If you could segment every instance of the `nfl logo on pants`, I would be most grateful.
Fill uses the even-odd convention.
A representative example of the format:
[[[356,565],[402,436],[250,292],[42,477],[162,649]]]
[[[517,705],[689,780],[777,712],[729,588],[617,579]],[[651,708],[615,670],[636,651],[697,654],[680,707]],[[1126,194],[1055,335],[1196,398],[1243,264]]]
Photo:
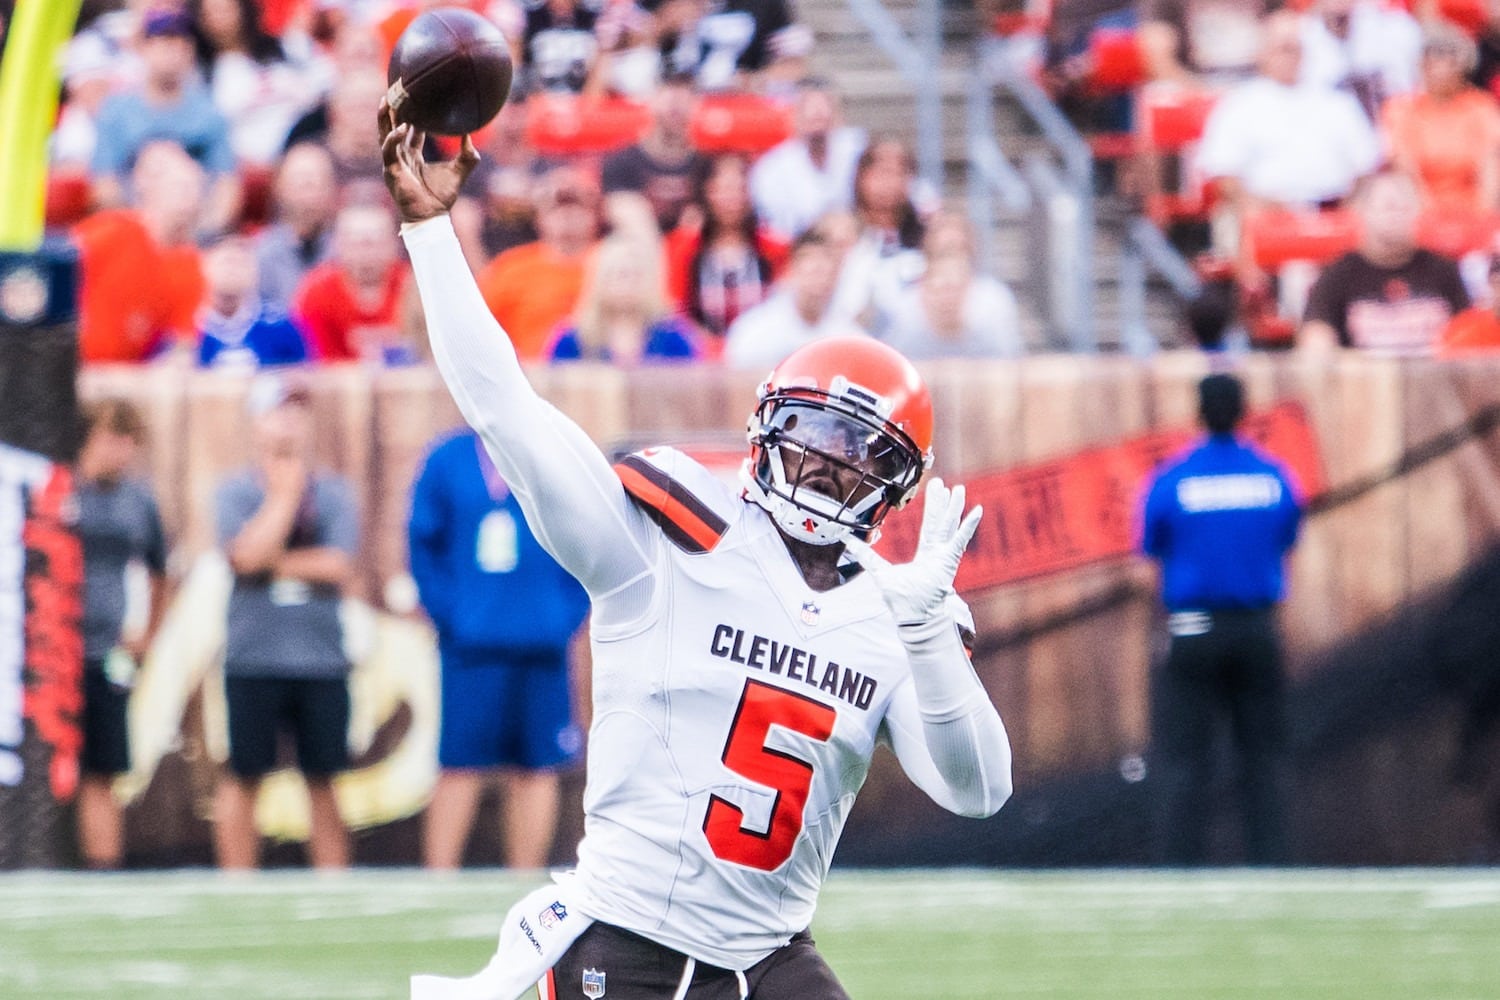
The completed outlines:
[[[585,997],[595,1000],[605,995],[606,973],[593,969],[585,969],[582,974],[582,990]]]

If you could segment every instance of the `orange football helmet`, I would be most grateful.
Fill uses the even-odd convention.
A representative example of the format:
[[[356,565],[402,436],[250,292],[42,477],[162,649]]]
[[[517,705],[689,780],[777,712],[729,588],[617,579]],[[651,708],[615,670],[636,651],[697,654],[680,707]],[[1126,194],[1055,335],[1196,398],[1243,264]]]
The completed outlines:
[[[750,455],[741,473],[749,498],[768,512],[788,536],[815,544],[833,544],[853,534],[869,540],[887,513],[910,500],[931,461],[932,408],[929,390],[912,364],[897,351],[873,339],[858,336],[826,338],[800,348],[781,362],[759,388],[757,406],[749,422]]]

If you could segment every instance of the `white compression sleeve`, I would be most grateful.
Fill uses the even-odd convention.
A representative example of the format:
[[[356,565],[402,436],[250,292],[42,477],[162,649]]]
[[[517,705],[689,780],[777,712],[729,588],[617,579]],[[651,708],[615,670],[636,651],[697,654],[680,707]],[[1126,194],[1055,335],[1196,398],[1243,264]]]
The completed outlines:
[[[435,361],[465,420],[477,431],[500,472],[522,506],[532,530],[550,554],[582,583],[595,602],[596,622],[606,625],[632,622],[649,610],[654,588],[650,525],[629,499],[605,456],[578,426],[540,397],[527,381],[508,336],[489,312],[464,258],[447,215],[401,227],[421,296]]]
[[[955,619],[946,611],[926,623],[898,628],[911,668],[912,680],[907,697],[894,700],[887,718],[887,729],[895,752],[909,778],[947,809],[966,816],[989,816],[999,809],[1011,793],[1011,750],[1004,724],[977,676],[963,647]]]

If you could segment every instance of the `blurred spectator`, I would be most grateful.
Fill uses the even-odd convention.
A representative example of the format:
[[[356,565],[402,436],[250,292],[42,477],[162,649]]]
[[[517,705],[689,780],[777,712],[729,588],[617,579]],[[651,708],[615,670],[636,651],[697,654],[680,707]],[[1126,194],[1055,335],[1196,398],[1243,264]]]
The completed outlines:
[[[661,252],[628,235],[613,235],[599,244],[588,273],[571,323],[560,330],[549,351],[550,360],[593,360],[610,362],[622,367],[632,367],[643,362],[693,359],[696,353],[691,329],[670,311],[663,294]]]
[[[67,67],[83,65],[100,67],[107,75],[110,92],[139,86],[144,78],[145,72],[138,46],[141,38],[143,20],[147,11],[175,6],[158,0],[129,0],[124,5],[117,2],[108,5],[111,9],[89,11],[87,2],[80,12],[77,32],[66,44],[63,56],[64,78],[67,83]]]
[[[850,207],[853,201],[855,168],[867,141],[863,130],[841,125],[841,101],[836,91],[825,81],[815,79],[804,82],[797,92],[794,135],[766,152],[753,166],[749,182],[758,217],[786,239],[799,235],[828,211]]]
[[[490,310],[508,334],[522,362],[543,360],[553,331],[575,310],[581,290],[587,260],[600,232],[600,193],[595,180],[575,166],[558,166],[536,182],[534,206],[538,240],[501,253],[478,275],[478,283]]]
[[[1242,383],[1230,374],[1214,374],[1199,382],[1199,414],[1209,437],[1192,452],[1158,471],[1149,484],[1143,515],[1143,551],[1160,563],[1162,598],[1168,617],[1170,652],[1154,678],[1151,750],[1163,793],[1158,835],[1161,860],[1174,865],[1202,864],[1208,859],[1218,729],[1226,719],[1235,745],[1238,794],[1247,860],[1255,865],[1285,863],[1284,805],[1286,774],[1285,682],[1276,610],[1284,595],[1285,558],[1297,539],[1301,510],[1285,470],[1235,435],[1245,409]]]
[[[256,250],[260,282],[259,295],[266,307],[287,310],[299,285],[310,270],[327,259],[331,251],[333,221],[337,213],[338,195],[332,158],[324,147],[307,141],[292,147],[282,159],[274,184],[275,221],[256,235]]]
[[[203,366],[230,367],[244,370],[266,365],[295,364],[307,360],[307,348],[302,332],[283,309],[266,305],[257,294],[259,279],[254,249],[248,238],[232,233],[221,238],[203,253],[203,270],[207,288],[206,300],[198,315],[198,363]]]
[[[588,613],[588,596],[532,536],[522,511],[474,432],[465,429],[438,443],[429,454],[414,487],[408,529],[410,565],[423,605],[437,632],[441,666],[441,719],[438,750],[439,776],[423,822],[423,859],[428,868],[449,869],[460,867],[485,778],[500,768],[505,789],[503,842],[506,865],[534,870],[548,863],[559,806],[558,771],[576,760],[583,738],[574,720],[568,658],[569,643]]]
[[[1232,275],[1225,273],[1205,276],[1199,293],[1183,304],[1181,322],[1192,342],[1205,351],[1213,353],[1232,350],[1245,345],[1249,335],[1238,315],[1237,287]]]
[[[925,265],[919,280],[894,297],[893,307],[882,339],[912,360],[948,357],[1017,357],[1024,353],[1017,303],[1009,288],[997,279],[976,272],[974,239],[967,220],[956,211],[942,211],[930,218],[922,249]]]
[[[854,181],[854,217],[859,233],[842,258],[836,307],[847,315],[859,317],[866,327],[879,335],[893,306],[893,299],[915,283],[924,265],[920,247],[925,227],[911,195],[916,179],[915,155],[903,141],[888,137],[872,141],[859,156]]]
[[[359,360],[378,365],[402,365],[417,361],[417,351],[402,335],[401,304],[410,271],[400,255],[396,224],[389,210],[382,205],[355,203],[340,210],[333,226],[331,259],[309,271],[294,297],[292,315],[306,332],[313,356],[324,363]]]
[[[1487,270],[1489,299],[1487,306],[1476,305],[1455,316],[1442,333],[1437,348],[1438,355],[1446,358],[1479,352],[1492,352],[1500,350],[1500,256],[1491,256]]]
[[[205,182],[202,169],[173,142],[161,140],[143,146],[130,178],[135,208],[98,211],[75,226],[72,236],[80,251],[79,350],[83,362],[137,362],[146,360],[174,345],[191,343],[195,329],[194,315],[203,297],[203,279],[193,232],[203,204]]]
[[[1297,15],[1283,11],[1267,18],[1260,61],[1261,75],[1232,89],[1210,112],[1198,153],[1198,169],[1218,185],[1229,231],[1222,230],[1217,242],[1225,253],[1232,255],[1238,246],[1238,230],[1246,211],[1264,205],[1313,207],[1346,197],[1358,179],[1377,167],[1380,151],[1374,130],[1356,100],[1346,92],[1298,84],[1302,53],[1301,30]]]
[[[461,201],[473,198],[482,210],[481,239],[485,255],[491,258],[509,249],[536,240],[533,184],[544,168],[540,158],[527,142],[525,129],[526,111],[525,100],[514,92],[494,120],[475,140],[481,143],[482,158],[467,183]]]
[[[736,369],[770,370],[792,351],[812,341],[832,336],[864,335],[864,331],[851,319],[833,309],[838,266],[835,250],[815,227],[807,231],[793,244],[787,273],[767,300],[742,314],[729,328],[724,357],[727,364]]]
[[[652,204],[639,192],[618,191],[604,202],[602,230],[608,236],[625,235],[646,245],[653,252],[661,252],[663,245],[663,238]]]
[[[273,163],[280,155],[291,126],[320,99],[316,74],[305,66],[289,59],[280,41],[262,27],[258,0],[188,0],[188,10],[194,19],[197,62],[209,86],[215,105],[229,122],[231,147],[240,163],[261,166]]]
[[[113,792],[113,778],[130,770],[127,705],[135,674],[162,617],[167,546],[157,506],[148,484],[132,476],[145,436],[145,423],[131,402],[116,399],[102,401],[84,408],[85,436],[77,461],[77,533],[82,544],[84,564],[84,606],[81,626],[84,662],[83,745],[77,807],[79,840],[84,862],[91,869],[119,868],[123,853],[121,807]],[[141,572],[147,581],[148,608],[138,607],[130,576]]]
[[[1415,19],[1405,10],[1374,0],[1320,0],[1302,18],[1303,57],[1300,80],[1309,85],[1347,90],[1355,96],[1372,120],[1377,119],[1382,103],[1394,96],[1408,93],[1416,88],[1421,47],[1421,29]]]
[[[1364,182],[1354,202],[1363,226],[1358,248],[1326,267],[1310,291],[1304,323],[1298,337],[1299,348],[1326,349],[1337,345],[1394,354],[1429,354],[1451,318],[1468,307],[1470,300],[1456,263],[1417,246],[1416,229],[1419,207],[1415,183],[1404,174],[1386,170]]]
[[[780,59],[795,60],[798,67],[810,46],[808,32],[794,23],[787,0],[657,0],[642,5],[655,10],[660,24],[666,26],[666,43],[671,46],[667,59],[673,71],[692,71],[700,90],[758,90],[768,75],[778,79],[789,77],[792,71],[775,68]]]
[[[55,167],[65,170],[88,171],[97,146],[99,113],[105,100],[119,85],[114,56],[99,45],[70,45],[65,51],[62,71],[64,92],[57,125],[51,137],[50,158]]]
[[[588,86],[588,92],[604,93],[642,101],[650,100],[662,78],[663,60],[654,19],[635,2],[617,2],[608,4],[595,28],[598,50],[595,64]]]
[[[333,160],[336,180],[340,187],[361,180],[382,184],[382,164],[377,131],[371,124],[372,111],[386,94],[385,75],[364,66],[341,68],[332,90],[325,102],[299,119],[286,136],[286,149],[302,142],[316,142],[327,148]]]
[[[534,0],[526,5],[523,35],[523,63],[518,69],[528,91],[557,91],[581,93],[591,78],[598,50],[595,29],[605,5],[603,0]]]
[[[1457,214],[1490,214],[1500,207],[1500,106],[1494,96],[1467,83],[1466,75],[1475,62],[1475,45],[1469,37],[1445,22],[1429,26],[1422,44],[1422,91],[1393,99],[1385,107],[1382,121],[1394,165],[1414,179],[1424,207]]]
[[[655,212],[660,231],[665,234],[675,228],[692,194],[692,178],[703,159],[691,144],[689,129],[696,101],[690,80],[680,75],[663,80],[651,99],[652,127],[640,141],[609,156],[603,163],[602,184],[606,197],[621,191],[640,192],[649,200]]]
[[[238,217],[241,195],[227,124],[198,78],[195,67],[191,20],[183,13],[169,10],[148,12],[143,23],[140,50],[146,72],[142,86],[106,97],[98,114],[98,139],[92,164],[95,202],[102,207],[116,207],[125,201],[124,180],[144,146],[155,139],[175,140],[213,178],[209,196],[196,229],[211,234],[225,229]]]
[[[788,246],[760,224],[749,198],[747,159],[739,154],[721,154],[700,167],[694,183],[693,214],[702,220],[697,226],[685,225],[669,235],[667,241],[669,293],[680,309],[707,335],[704,346],[710,358],[721,355],[726,331],[742,313],[764,301],[787,263]]]
[[[1155,80],[1223,85],[1248,79],[1255,72],[1261,21],[1279,5],[1271,0],[1142,0],[1139,9],[1140,24],[1137,33],[1148,75]]]
[[[217,860],[222,869],[256,868],[260,851],[254,809],[261,780],[278,765],[278,739],[285,729],[295,736],[297,764],[306,783],[310,807],[309,861],[316,868],[346,868],[350,846],[334,793],[333,778],[348,767],[349,669],[340,615],[342,592],[352,579],[360,528],[352,486],[342,477],[313,468],[311,401],[305,386],[282,375],[263,374],[252,385],[247,409],[252,422],[253,466],[220,482],[215,497],[216,532],[235,579],[228,606],[224,670],[230,757],[217,792],[214,838]]]

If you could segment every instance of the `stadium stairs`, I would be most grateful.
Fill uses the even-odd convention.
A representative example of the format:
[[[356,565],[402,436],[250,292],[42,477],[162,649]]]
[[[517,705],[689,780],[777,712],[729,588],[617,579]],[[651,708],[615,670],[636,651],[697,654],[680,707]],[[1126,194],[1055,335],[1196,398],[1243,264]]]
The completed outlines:
[[[916,121],[914,92],[891,59],[874,41],[846,0],[797,0],[797,17],[815,32],[812,71],[833,81],[845,96],[846,120],[875,134],[892,134],[916,145]],[[971,3],[943,3],[943,49],[941,69],[944,199],[963,207],[969,175],[966,88],[977,67],[977,44],[982,28]],[[1035,350],[1067,347],[1058,334],[1050,331],[1030,265],[1027,215],[1007,209],[997,200],[991,223],[993,253],[990,270],[1017,291],[1026,342]],[[1121,249],[1126,224],[1133,218],[1130,205],[1097,184],[1093,297],[1094,333],[1101,351],[1123,350],[1119,281]],[[1002,92],[995,93],[995,130],[1004,155],[1019,169],[1027,154],[1047,151],[1047,145],[1020,106]],[[1178,336],[1177,303],[1163,284],[1149,283],[1146,300],[1146,326],[1159,344],[1172,345]],[[915,37],[920,0],[880,0],[909,37]]]

